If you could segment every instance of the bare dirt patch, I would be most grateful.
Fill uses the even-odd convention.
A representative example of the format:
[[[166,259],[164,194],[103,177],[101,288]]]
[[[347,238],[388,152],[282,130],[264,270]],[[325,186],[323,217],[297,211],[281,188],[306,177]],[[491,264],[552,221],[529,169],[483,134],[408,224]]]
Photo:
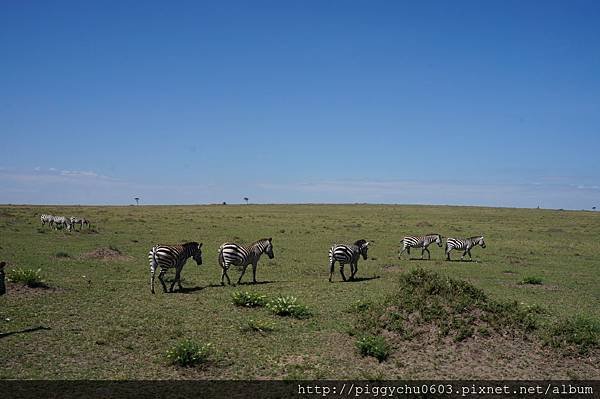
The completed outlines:
[[[416,222],[416,227],[431,227],[434,226],[430,223],[426,221]]]
[[[56,293],[65,291],[64,289],[57,287],[44,286],[32,287],[22,284],[14,283],[10,281],[6,283],[7,292],[6,293],[7,296],[32,297],[48,294]]]
[[[109,248],[98,248],[98,249],[82,254],[81,258],[90,259],[100,260],[107,261],[111,261],[128,260],[132,258],[127,255],[122,254],[120,251]]]

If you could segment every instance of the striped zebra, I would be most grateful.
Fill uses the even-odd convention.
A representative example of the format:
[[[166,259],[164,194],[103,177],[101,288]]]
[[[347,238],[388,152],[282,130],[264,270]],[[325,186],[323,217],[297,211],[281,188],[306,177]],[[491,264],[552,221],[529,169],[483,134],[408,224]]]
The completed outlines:
[[[341,244],[335,244],[329,249],[330,271],[329,282],[332,282],[332,277],[334,270],[334,265],[337,260],[340,266],[340,271],[343,281],[347,281],[344,273],[344,266],[346,263],[350,263],[351,273],[350,280],[353,280],[358,270],[358,260],[362,254],[363,260],[367,260],[369,242],[361,238],[351,245]]]
[[[442,238],[440,234],[435,233],[431,233],[424,236],[408,236],[404,237],[402,241],[403,247],[402,251],[398,255],[399,259],[405,251],[410,255],[410,248],[422,248],[421,259],[425,258],[423,253],[428,252],[428,259],[430,259],[430,251],[428,250],[428,246],[433,243],[437,243],[439,247],[442,247]]]
[[[483,248],[487,248],[483,236],[475,236],[468,238],[463,239],[453,238],[447,238],[446,244],[445,251],[447,258],[446,260],[450,260],[450,252],[453,250],[459,250],[464,251],[461,257],[461,261],[467,253],[470,259],[472,259],[470,250],[475,246],[479,245]]]
[[[70,221],[74,229],[75,225],[79,224],[80,228],[80,231],[83,227],[83,226],[87,225],[88,228],[90,228],[90,223],[87,219],[78,217],[71,216],[73,217],[70,217]]]
[[[51,228],[54,222],[54,216],[49,214],[43,214],[40,216],[40,220],[43,227],[47,222],[48,224]]]
[[[70,219],[63,216],[53,216],[53,220],[52,222],[55,229],[58,230],[59,226],[62,228],[67,228],[69,232],[70,230],[71,232],[72,227]]]
[[[225,243],[221,245],[218,251],[218,260],[222,270],[221,285],[224,285],[224,278],[227,278],[228,284],[231,284],[227,271],[231,265],[242,267],[242,271],[237,282],[239,285],[248,265],[252,263],[253,279],[253,283],[257,283],[256,276],[256,270],[258,262],[262,254],[265,252],[270,259],[274,258],[272,238],[266,238],[257,241],[248,246],[243,246],[233,243]]]
[[[176,268],[176,273],[175,278],[172,283],[169,292],[173,292],[174,285],[177,283],[181,291],[182,287],[180,280],[181,271],[187,260],[192,256],[199,267],[202,263],[202,250],[201,252],[202,243],[190,242],[179,245],[156,245],[149,251],[148,256],[150,264],[151,278],[151,292],[155,294],[154,285],[155,273],[156,269],[160,267],[160,271],[158,277],[165,293],[168,292],[163,278],[166,271],[170,268]]]

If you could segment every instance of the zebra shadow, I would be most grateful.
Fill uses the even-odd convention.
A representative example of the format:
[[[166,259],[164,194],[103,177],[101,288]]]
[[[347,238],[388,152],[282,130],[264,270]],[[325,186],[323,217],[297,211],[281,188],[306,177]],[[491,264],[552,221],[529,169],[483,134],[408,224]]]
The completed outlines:
[[[220,284],[210,284],[205,286],[185,287],[184,287],[169,293],[171,293],[178,294],[176,293],[184,294],[188,294],[203,290],[207,288],[215,288],[222,287],[222,285]]]
[[[11,332],[0,333],[0,339],[16,334],[26,333],[33,332],[41,330],[51,330],[51,328],[43,326],[36,326],[38,327],[33,327]]]
[[[449,260],[445,259],[444,261],[449,262],[454,262],[471,263],[480,263],[482,262],[478,260],[468,259],[453,259]]]
[[[339,282],[354,283],[366,281],[377,279],[381,278],[379,277],[381,276],[374,276],[370,277],[356,277],[353,279],[348,279],[345,281],[341,281]]]
[[[270,281],[266,280],[264,281],[259,281],[255,283],[253,282],[242,282],[234,284],[232,284],[232,286],[241,285],[261,285],[265,284],[282,283],[287,282],[285,281]]]
[[[410,258],[407,260],[412,261],[431,261],[436,259],[424,258]]]

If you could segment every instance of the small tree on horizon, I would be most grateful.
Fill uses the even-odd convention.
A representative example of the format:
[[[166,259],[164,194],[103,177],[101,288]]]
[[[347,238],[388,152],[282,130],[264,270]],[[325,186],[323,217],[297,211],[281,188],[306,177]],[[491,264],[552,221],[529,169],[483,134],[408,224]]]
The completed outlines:
[[[249,198],[247,197],[242,198],[246,201],[246,204],[248,204]]]
[[[136,205],[139,205],[139,202],[140,198],[139,197],[135,197],[134,200],[136,201]]]

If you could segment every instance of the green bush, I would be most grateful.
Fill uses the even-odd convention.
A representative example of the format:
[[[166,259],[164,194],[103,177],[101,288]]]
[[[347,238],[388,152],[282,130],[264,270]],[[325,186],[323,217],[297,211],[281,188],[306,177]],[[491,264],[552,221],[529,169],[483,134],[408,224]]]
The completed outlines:
[[[171,364],[183,367],[190,367],[207,362],[212,353],[212,345],[209,343],[201,344],[191,340],[187,339],[176,343],[172,348],[167,351],[166,356]]]
[[[274,314],[281,316],[289,316],[300,319],[306,318],[310,317],[312,313],[306,306],[301,304],[297,302],[297,298],[293,296],[279,296],[268,303],[267,306]]]
[[[546,343],[556,348],[562,348],[568,346],[575,346],[581,354],[587,354],[592,349],[600,348],[600,321],[583,316],[577,316],[569,319],[563,320],[548,327],[545,338]]]
[[[266,295],[251,292],[243,291],[240,291],[232,293],[232,298],[233,304],[237,306],[248,307],[261,307],[266,305],[267,299]]]
[[[62,251],[61,251],[60,251],[56,253],[55,256],[61,258],[67,258],[71,256],[66,252]]]
[[[10,281],[23,284],[32,287],[44,287],[45,283],[42,278],[41,269],[34,270],[30,269],[16,268],[18,269],[13,269],[8,273],[8,277]]]
[[[251,319],[247,321],[246,325],[242,327],[242,331],[249,332],[257,332],[261,333],[270,332],[274,330],[274,326],[273,322],[266,320],[259,320]]]
[[[357,340],[356,345],[360,353],[364,356],[371,356],[376,358],[381,362],[385,360],[389,357],[390,351],[390,347],[383,337],[379,336],[365,336]]]
[[[534,276],[528,276],[524,278],[520,284],[543,285],[543,281],[542,278]]]

